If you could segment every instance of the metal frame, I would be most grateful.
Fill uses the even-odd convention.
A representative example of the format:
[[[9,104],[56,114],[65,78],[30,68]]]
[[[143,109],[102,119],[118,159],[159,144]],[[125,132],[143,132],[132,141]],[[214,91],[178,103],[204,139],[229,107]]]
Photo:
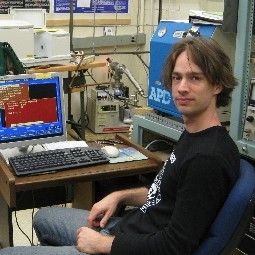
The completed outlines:
[[[182,132],[164,125],[151,120],[147,119],[143,116],[136,115],[133,117],[133,121],[132,140],[136,143],[142,145],[143,141],[143,133],[144,129],[146,129],[153,132],[169,138],[174,141],[178,141],[180,136]]]
[[[239,84],[233,92],[232,97],[231,113],[230,126],[230,134],[233,139],[236,143],[239,149],[240,153],[251,158],[255,158],[255,143],[242,138],[245,120],[246,113],[248,102],[250,83],[250,56],[251,50],[252,32],[253,20],[254,4],[254,0],[247,1],[239,1],[238,19],[236,39],[235,64],[234,72]]]

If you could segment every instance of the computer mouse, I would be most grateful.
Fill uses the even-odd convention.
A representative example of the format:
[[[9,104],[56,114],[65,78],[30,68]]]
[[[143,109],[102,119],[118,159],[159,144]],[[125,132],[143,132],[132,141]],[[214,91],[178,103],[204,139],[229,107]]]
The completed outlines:
[[[105,146],[100,149],[105,153],[107,157],[111,158],[115,158],[119,156],[119,149],[117,147],[113,146]]]

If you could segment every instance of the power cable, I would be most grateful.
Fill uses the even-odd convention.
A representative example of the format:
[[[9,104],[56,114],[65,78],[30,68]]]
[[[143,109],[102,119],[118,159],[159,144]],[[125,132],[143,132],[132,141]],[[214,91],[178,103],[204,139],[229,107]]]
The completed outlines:
[[[73,0],[70,0],[70,4],[69,6],[70,10],[69,25],[70,42],[70,50],[73,51]]]
[[[158,19],[158,24],[159,24],[162,18],[162,7],[163,3],[162,0],[159,0],[159,6]]]
[[[27,239],[29,242],[32,247],[33,245],[33,244],[28,235],[24,232],[20,226],[17,218],[17,214],[16,210],[14,211],[15,219],[16,223],[18,228],[21,232]]]

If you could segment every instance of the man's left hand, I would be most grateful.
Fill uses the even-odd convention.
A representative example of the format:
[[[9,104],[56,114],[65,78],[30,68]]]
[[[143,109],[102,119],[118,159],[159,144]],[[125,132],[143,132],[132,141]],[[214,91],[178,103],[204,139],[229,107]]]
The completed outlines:
[[[82,227],[77,230],[77,248],[80,252],[84,252],[90,254],[96,254],[100,253],[109,254],[111,250],[112,243],[114,238],[113,236],[105,236],[87,227]]]

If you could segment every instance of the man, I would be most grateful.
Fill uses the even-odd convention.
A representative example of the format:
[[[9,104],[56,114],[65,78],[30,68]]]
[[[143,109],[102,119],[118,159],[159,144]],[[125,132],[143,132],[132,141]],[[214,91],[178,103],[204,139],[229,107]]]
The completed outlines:
[[[163,82],[172,93],[173,99],[178,109],[182,114],[186,130],[182,134],[178,143],[149,189],[143,188],[114,192],[95,204],[88,215],[83,210],[60,208],[43,208],[36,215],[34,221],[34,227],[42,245],[48,245],[39,247],[4,249],[1,254],[27,254],[32,251],[36,254],[80,254],[145,255],[149,254],[170,255],[185,255],[192,254],[203,240],[210,226],[217,215],[239,174],[239,151],[225,129],[221,124],[217,112],[217,107],[228,105],[230,93],[236,84],[236,80],[233,76],[229,59],[213,39],[197,38],[188,38],[182,40],[175,45],[166,62],[163,74]],[[110,221],[120,203],[139,206],[115,224]],[[108,223],[107,233],[95,231],[98,228],[105,229]],[[87,216],[87,227],[85,222]]]

